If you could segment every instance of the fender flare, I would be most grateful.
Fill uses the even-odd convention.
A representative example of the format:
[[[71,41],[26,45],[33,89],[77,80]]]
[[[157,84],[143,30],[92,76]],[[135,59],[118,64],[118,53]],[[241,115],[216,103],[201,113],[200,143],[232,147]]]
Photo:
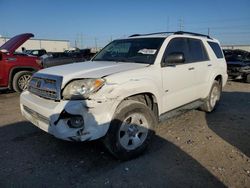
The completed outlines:
[[[210,78],[208,82],[208,87],[206,93],[206,98],[208,96],[214,81],[216,78],[216,77],[221,76],[221,80],[222,78],[221,82],[221,86],[223,86],[223,81],[224,83],[223,76],[221,73],[217,72],[213,73],[210,77]]]

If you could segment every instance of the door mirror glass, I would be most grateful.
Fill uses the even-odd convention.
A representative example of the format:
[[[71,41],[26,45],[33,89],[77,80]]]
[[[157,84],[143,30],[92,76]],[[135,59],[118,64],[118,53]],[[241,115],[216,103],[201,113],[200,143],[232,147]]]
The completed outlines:
[[[181,52],[176,52],[172,53],[168,55],[167,56],[164,60],[164,63],[169,64],[181,64],[185,62],[185,58],[183,53]]]

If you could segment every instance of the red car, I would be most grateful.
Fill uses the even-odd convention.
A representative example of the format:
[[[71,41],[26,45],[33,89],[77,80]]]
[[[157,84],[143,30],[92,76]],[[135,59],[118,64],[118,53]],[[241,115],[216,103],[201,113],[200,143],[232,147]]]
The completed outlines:
[[[16,36],[12,38],[5,43],[0,47],[0,88],[6,88],[13,89],[18,92],[20,92],[26,89],[33,72],[35,72],[42,68],[41,62],[38,57],[32,56],[25,54],[15,52],[16,49],[20,47],[23,43],[29,39],[29,38],[34,37],[34,35],[30,33],[25,33]]]

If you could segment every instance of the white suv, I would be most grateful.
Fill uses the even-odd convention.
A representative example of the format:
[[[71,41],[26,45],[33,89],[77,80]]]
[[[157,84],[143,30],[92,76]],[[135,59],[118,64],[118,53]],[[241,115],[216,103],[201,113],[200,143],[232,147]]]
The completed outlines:
[[[58,138],[70,141],[87,141],[102,138],[107,147],[116,157],[124,160],[133,158],[140,154],[147,146],[153,134],[154,127],[158,122],[176,113],[180,110],[200,107],[204,111],[211,112],[219,101],[222,87],[227,83],[227,72],[226,63],[218,41],[205,35],[186,32],[176,32],[174,33],[157,33],[141,35],[133,35],[125,39],[114,40],[96,55],[91,61],[54,67],[42,70],[34,74],[26,91],[21,94],[20,102],[22,114],[36,126]]]

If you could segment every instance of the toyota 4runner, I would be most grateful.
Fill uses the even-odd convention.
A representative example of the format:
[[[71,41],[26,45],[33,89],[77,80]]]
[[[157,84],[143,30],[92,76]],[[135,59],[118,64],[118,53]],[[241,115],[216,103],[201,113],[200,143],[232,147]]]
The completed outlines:
[[[137,156],[145,150],[152,136],[158,121],[165,119],[176,113],[181,109],[199,108],[207,112],[213,111],[220,98],[222,88],[226,83],[228,77],[226,63],[218,41],[208,36],[189,32],[176,32],[174,33],[158,33],[139,35],[133,35],[125,39],[114,40],[99,52],[91,61],[60,66],[41,70],[33,75],[27,90],[21,94],[20,103],[22,114],[36,126],[58,138],[70,141],[87,141],[102,138],[109,151],[119,159],[127,160]]]

